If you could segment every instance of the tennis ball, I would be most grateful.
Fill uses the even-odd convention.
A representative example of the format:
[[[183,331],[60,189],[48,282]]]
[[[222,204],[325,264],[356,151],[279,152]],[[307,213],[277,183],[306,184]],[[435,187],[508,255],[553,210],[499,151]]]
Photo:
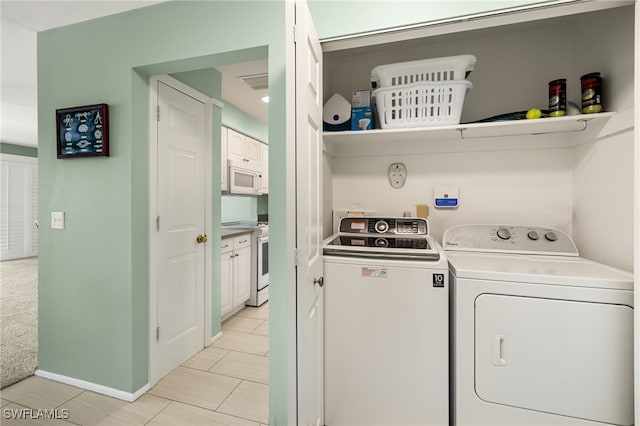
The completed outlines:
[[[533,108],[529,110],[528,110],[526,114],[526,118],[529,119],[536,119],[541,118],[542,114],[541,110],[537,108]]]

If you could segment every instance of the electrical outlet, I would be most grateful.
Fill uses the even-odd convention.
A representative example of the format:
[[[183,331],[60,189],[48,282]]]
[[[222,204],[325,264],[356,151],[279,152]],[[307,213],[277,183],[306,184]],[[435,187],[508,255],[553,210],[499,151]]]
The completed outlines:
[[[403,187],[405,183],[407,174],[406,166],[402,163],[392,163],[389,168],[388,175],[390,184],[393,188],[398,189]]]

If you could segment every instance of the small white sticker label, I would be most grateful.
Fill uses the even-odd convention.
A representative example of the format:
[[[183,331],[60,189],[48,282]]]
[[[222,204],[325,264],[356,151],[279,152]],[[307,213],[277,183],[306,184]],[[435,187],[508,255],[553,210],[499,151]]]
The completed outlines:
[[[355,221],[351,222],[351,229],[354,230],[364,230],[366,225],[366,222],[364,221]]]
[[[364,277],[387,278],[387,268],[374,268],[362,267],[361,271],[361,275]]]

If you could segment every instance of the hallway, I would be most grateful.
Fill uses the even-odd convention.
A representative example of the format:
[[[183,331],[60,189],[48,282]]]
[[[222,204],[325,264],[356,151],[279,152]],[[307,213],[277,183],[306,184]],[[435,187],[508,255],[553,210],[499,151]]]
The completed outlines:
[[[187,361],[160,381],[137,401],[130,403],[82,389],[33,376],[0,391],[2,411],[2,425],[82,425],[86,426],[103,425],[256,425],[268,423],[268,394],[269,372],[268,322],[269,308],[267,303],[258,308],[246,307],[223,323],[222,327],[223,333],[222,337]],[[55,415],[58,419],[46,420],[45,410]],[[16,415],[22,415],[23,419],[15,419]]]

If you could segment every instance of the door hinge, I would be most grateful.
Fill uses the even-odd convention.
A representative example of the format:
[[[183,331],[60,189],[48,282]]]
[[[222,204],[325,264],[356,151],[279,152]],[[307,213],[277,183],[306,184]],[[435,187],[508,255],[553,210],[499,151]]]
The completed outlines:
[[[160,106],[157,106],[157,120],[159,123],[160,119]]]
[[[298,265],[298,251],[296,248],[294,251],[293,263],[294,261],[294,267],[297,267]]]
[[[295,45],[297,42],[297,27],[295,24],[293,27],[293,39]]]
[[[157,216],[156,221],[156,227],[157,231],[160,231],[160,216]]]
[[[159,341],[160,333],[160,327],[158,326],[156,330],[156,340]]]

